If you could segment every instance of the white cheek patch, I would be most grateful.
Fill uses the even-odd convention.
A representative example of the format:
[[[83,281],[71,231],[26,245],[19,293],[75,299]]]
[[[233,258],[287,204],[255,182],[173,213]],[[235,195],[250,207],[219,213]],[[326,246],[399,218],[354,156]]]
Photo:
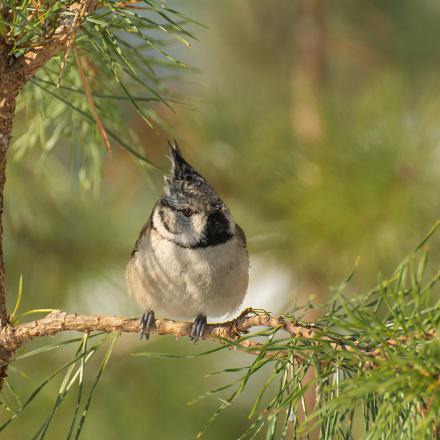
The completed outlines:
[[[153,226],[162,237],[184,246],[192,246],[198,243],[202,238],[206,221],[202,214],[195,214],[186,221],[179,221],[178,214],[173,214],[176,216],[173,220],[172,230],[169,230],[164,224],[159,213],[159,209],[156,209],[153,215]]]
[[[193,229],[194,233],[201,237],[206,224],[206,220],[204,216],[199,213],[195,214],[189,218],[191,221],[192,231]]]

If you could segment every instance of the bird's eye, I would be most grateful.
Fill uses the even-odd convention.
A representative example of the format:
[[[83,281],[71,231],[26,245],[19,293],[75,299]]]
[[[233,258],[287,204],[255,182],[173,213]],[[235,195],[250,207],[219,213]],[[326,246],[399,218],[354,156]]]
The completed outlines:
[[[182,212],[185,217],[191,217],[194,213],[194,211],[192,209],[188,208],[184,209],[183,208]]]

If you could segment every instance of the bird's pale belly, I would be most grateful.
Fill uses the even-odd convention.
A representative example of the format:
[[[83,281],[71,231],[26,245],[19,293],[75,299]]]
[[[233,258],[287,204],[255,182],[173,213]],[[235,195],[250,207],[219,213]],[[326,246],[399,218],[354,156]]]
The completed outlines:
[[[153,233],[143,241],[138,251],[127,267],[126,277],[129,291],[143,309],[155,311],[157,317],[193,320],[200,312],[211,317],[219,317],[234,312],[241,304],[244,298],[248,283],[248,259],[246,251],[235,238],[223,244],[217,246],[190,250],[179,247],[167,240],[162,239]]]

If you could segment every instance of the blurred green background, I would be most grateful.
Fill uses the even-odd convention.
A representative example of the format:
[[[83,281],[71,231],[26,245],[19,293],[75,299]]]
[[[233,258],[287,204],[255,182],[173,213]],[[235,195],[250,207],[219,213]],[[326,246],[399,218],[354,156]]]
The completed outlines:
[[[312,298],[323,303],[329,295],[329,286],[338,284],[352,269],[358,256],[361,261],[350,291],[363,291],[374,285],[380,272],[388,273],[416,245],[439,216],[440,172],[440,52],[439,37],[440,5],[436,0],[344,1],[330,4],[324,0],[232,1],[211,2],[206,0],[173,5],[207,26],[193,26],[198,39],[191,48],[176,47],[177,52],[194,70],[169,85],[184,104],[174,106],[174,113],[158,105],[155,109],[173,129],[154,132],[133,113],[126,112],[127,123],[135,127],[147,156],[164,168],[168,167],[166,140],[175,135],[188,159],[212,182],[248,235],[251,257],[251,283],[246,303],[278,313]],[[99,194],[81,190],[75,170],[68,164],[61,144],[49,155],[33,149],[19,161],[9,160],[6,190],[6,233],[5,238],[9,308],[13,307],[21,273],[24,281],[22,309],[59,308],[70,312],[136,315],[141,312],[126,295],[124,269],[137,235],[161,190],[161,173],[154,171],[145,172],[122,150],[114,145],[113,156],[104,160]],[[130,353],[146,350],[189,354],[213,346],[205,341],[195,348],[187,341],[155,336],[145,345],[135,335],[121,336],[95,395],[83,435],[87,439],[194,438],[220,402],[211,399],[188,407],[185,403],[230,379],[223,376],[203,377],[213,370],[250,363],[246,356],[235,353],[185,360],[157,360],[129,357]],[[11,368],[10,383],[24,399],[55,367],[70,359],[72,348],[14,363],[26,376]],[[22,439],[32,438],[54,401],[59,383],[53,382],[1,438]],[[208,439],[233,439],[245,430],[252,390],[217,420],[206,433]],[[74,400],[70,397],[48,432],[48,439],[64,438]],[[15,135],[26,131],[30,115],[18,115]],[[97,359],[91,362],[90,372],[96,371]]]

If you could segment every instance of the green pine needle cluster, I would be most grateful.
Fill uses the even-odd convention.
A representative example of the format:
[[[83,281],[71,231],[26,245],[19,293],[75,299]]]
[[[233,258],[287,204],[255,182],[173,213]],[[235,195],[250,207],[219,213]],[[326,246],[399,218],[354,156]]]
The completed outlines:
[[[313,335],[288,336],[281,326],[245,336],[234,342],[226,341],[224,346],[199,354],[205,355],[228,348],[239,347],[242,341],[260,341],[259,353],[247,367],[231,368],[215,372],[236,376],[234,380],[202,396],[198,400],[214,396],[220,397],[222,403],[212,417],[210,423],[241,396],[245,391],[252,390],[258,381],[260,389],[249,411],[249,425],[239,440],[256,438],[265,429],[267,439],[310,438],[319,431],[319,439],[432,439],[439,435],[440,413],[440,301],[438,293],[440,270],[433,274],[428,267],[429,252],[426,243],[439,226],[440,222],[434,226],[424,241],[401,263],[390,277],[384,278],[368,293],[350,298],[343,294],[354,272],[334,290],[334,300],[319,308],[323,310],[322,317],[311,324],[303,320],[302,316],[315,305],[309,303],[284,316],[284,320],[293,322],[313,330]],[[146,352],[138,355],[171,358],[167,355]],[[254,352],[252,345],[247,351]],[[225,395],[226,390],[233,391]]]
[[[184,63],[171,54],[173,43],[189,46],[195,38],[186,28],[193,24],[193,20],[155,0],[148,0],[138,3],[110,1],[99,2],[95,11],[83,17],[81,24],[77,29],[71,24],[75,22],[75,10],[68,9],[81,2],[49,1],[36,1],[11,2],[9,22],[1,20],[0,35],[5,35],[13,55],[17,57],[37,46],[47,44],[61,23],[71,25],[74,32],[71,46],[47,63],[27,85],[18,102],[18,110],[27,116],[26,130],[17,137],[13,146],[14,157],[19,160],[31,147],[40,146],[45,154],[59,145],[69,145],[71,154],[69,164],[78,175],[82,186],[87,189],[98,186],[100,165],[103,157],[113,144],[128,150],[142,165],[149,167],[154,166],[148,159],[145,149],[128,123],[126,115],[136,114],[154,131],[164,123],[154,109],[154,104],[161,103],[172,110],[171,103],[175,101],[166,86],[187,67]],[[80,61],[80,67],[74,55],[76,50]]]
[[[224,340],[222,344],[206,351],[188,355],[155,353],[150,351],[136,353],[136,357],[161,358],[169,362],[209,355],[225,350],[238,348],[249,352],[252,360],[248,365],[237,367],[229,366],[212,374],[233,377],[224,384],[195,399],[191,404],[214,396],[222,402],[198,436],[203,435],[213,421],[240,399],[245,399],[248,392],[257,396],[249,404],[248,425],[239,440],[258,438],[265,432],[265,439],[311,438],[330,439],[433,439],[439,435],[440,413],[440,302],[438,292],[440,270],[431,270],[427,242],[440,225],[439,221],[425,239],[397,268],[391,276],[382,278],[371,291],[350,298],[344,294],[355,272],[334,289],[334,299],[325,305],[317,306],[309,303],[283,316],[283,320],[310,330],[293,336],[285,332],[283,325],[245,335],[237,340]],[[2,394],[1,405],[5,412],[0,431],[5,430],[31,403],[36,404],[38,395],[49,383],[60,378],[60,387],[52,408],[37,430],[34,439],[44,439],[59,408],[69,393],[76,393],[71,422],[66,426],[67,438],[75,431],[77,439],[82,430],[96,388],[118,337],[96,333],[43,346],[20,354],[11,368],[18,369],[21,360],[53,350],[62,350],[74,343],[79,346],[71,359],[49,376],[24,400],[10,387]],[[100,363],[86,370],[86,363],[107,344],[107,348]],[[311,324],[303,316],[312,308],[320,309],[322,316]],[[244,346],[249,341],[258,343],[258,348],[254,345]],[[267,313],[256,309],[254,313]]]

